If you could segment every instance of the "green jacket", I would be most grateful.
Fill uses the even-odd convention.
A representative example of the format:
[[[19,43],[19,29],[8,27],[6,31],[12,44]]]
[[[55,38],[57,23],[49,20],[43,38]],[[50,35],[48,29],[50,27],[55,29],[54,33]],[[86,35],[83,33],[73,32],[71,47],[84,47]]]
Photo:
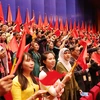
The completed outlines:
[[[67,82],[65,84],[64,91],[61,97],[61,100],[77,100],[77,93],[80,89],[75,79],[74,74],[73,72],[71,79]],[[58,62],[56,66],[56,70],[61,73],[68,73],[68,71],[67,70],[61,62]]]

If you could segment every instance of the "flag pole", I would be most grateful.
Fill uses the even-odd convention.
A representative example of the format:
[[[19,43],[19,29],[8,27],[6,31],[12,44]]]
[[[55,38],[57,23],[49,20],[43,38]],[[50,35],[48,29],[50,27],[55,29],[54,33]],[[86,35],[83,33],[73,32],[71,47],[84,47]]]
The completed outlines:
[[[72,72],[73,74],[75,67],[76,69],[77,62],[75,60],[74,64],[71,69],[65,76],[62,81],[63,84],[65,84],[67,80],[70,76],[68,74]]]
[[[76,67],[77,63],[75,60],[73,67],[72,65],[72,67],[70,72],[73,72]]]
[[[14,61],[12,67],[10,74],[12,74],[13,71],[17,60],[16,56],[14,59]]]

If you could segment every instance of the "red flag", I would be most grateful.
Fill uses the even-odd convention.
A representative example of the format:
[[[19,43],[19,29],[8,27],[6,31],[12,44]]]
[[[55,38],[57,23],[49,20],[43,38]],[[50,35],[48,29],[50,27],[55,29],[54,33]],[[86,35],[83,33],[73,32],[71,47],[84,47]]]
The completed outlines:
[[[96,47],[98,46],[96,42],[97,41],[94,41],[93,46]]]
[[[96,33],[94,31],[94,25],[92,25],[91,30],[92,34]]]
[[[60,19],[60,30],[63,31],[64,29],[63,21],[61,17]]]
[[[79,35],[81,38],[84,38],[84,35],[82,31],[78,31],[80,32]]]
[[[18,47],[18,51],[17,51],[16,56],[17,58],[21,58],[19,57],[22,56],[26,42],[26,35],[27,34],[23,33],[20,43]]]
[[[15,37],[13,37],[8,44],[8,46],[13,53],[17,51],[18,49],[18,44]]]
[[[28,27],[28,24],[24,24],[24,31],[27,35],[27,33],[31,35],[33,34],[30,34],[30,31]]]
[[[20,25],[18,24],[17,23],[14,29],[15,32],[20,32]]]
[[[87,44],[84,40],[81,40],[80,42],[80,46],[81,44],[84,48],[88,45]]]
[[[35,15],[33,10],[33,14],[31,19],[28,23],[28,24],[33,24],[34,26],[35,22]],[[30,19],[30,18],[31,17],[27,18]],[[25,22],[25,24],[26,24],[26,23]],[[32,26],[33,25],[31,25],[31,26]]]
[[[95,61],[96,63],[100,64],[100,54],[99,54],[95,52],[93,52],[91,56],[91,59]]]
[[[80,29],[80,22],[78,20],[78,26],[77,27],[79,31]]]
[[[94,25],[92,25],[92,31],[94,35],[96,32],[96,26]]]
[[[35,17],[34,17],[30,20],[30,24],[31,24],[35,23]]]
[[[4,96],[5,100],[13,100],[12,96],[11,91],[8,91]]]
[[[33,9],[32,15],[32,19],[30,20],[30,24],[34,24],[32,25],[36,24],[35,16],[34,11]]]
[[[84,28],[85,24],[84,26],[84,21],[82,21],[81,30],[82,30],[86,29]]]
[[[60,36],[60,32],[61,31],[57,30],[56,29],[55,34],[58,38]]]
[[[30,45],[31,44],[27,44],[24,49],[24,52],[28,52]]]
[[[18,66],[20,63],[21,62],[23,53],[25,48],[26,40],[26,35],[27,34],[23,33],[21,41],[19,45],[18,50],[16,54],[16,56],[18,59],[18,60],[14,68],[14,69],[11,74],[14,74],[16,71],[18,67]]]
[[[70,19],[70,26],[69,27],[71,31],[72,29],[72,19]]]
[[[26,19],[25,24],[29,24],[30,20],[29,12],[27,8],[26,15]]]
[[[58,29],[59,29],[58,18],[58,16],[56,16],[55,26],[55,30]]]
[[[76,20],[74,20],[73,30],[74,28],[76,31]]]
[[[88,24],[88,32],[92,31],[91,30],[90,24]]]
[[[46,86],[51,85],[52,85],[59,79],[65,76],[65,74],[62,74],[58,72],[53,70],[54,71],[51,71],[47,72],[47,75],[44,79],[40,80],[39,81],[44,85],[48,85]],[[54,76],[54,77],[53,78],[53,76]]]
[[[20,10],[20,8],[18,7],[16,20],[15,23],[21,25],[22,24],[22,20]]]
[[[87,45],[85,41],[81,40],[80,43],[83,47],[84,47],[77,60],[77,63],[81,66],[83,70],[87,69],[88,67],[86,63],[86,59],[85,59],[87,55]]]
[[[65,27],[65,31],[68,31],[68,20],[66,19]]]
[[[12,24],[12,15],[10,7],[10,5],[8,5],[8,11],[7,22],[11,24]]]
[[[48,24],[48,20],[47,15],[45,15],[44,20],[44,26],[48,26],[49,22]]]
[[[97,32],[96,29],[96,25],[93,25],[93,32],[96,33]]]
[[[48,29],[48,30],[52,30],[53,28],[49,26]]]
[[[75,29],[73,30],[71,35],[76,39],[78,38],[78,33]]]
[[[40,29],[43,25],[42,18],[40,14],[39,17],[38,22],[38,26]]]
[[[90,40],[91,40],[90,34],[86,34],[87,39]]]
[[[94,40],[93,45],[93,46],[97,46],[98,45],[98,41],[97,41],[95,36],[92,36],[92,40]]]
[[[23,26],[24,29],[23,29],[26,34],[31,34],[29,35],[33,36],[33,33],[30,31],[32,27],[31,26],[30,30],[28,24],[24,24],[24,28]]]
[[[53,27],[53,20],[52,16],[50,16],[50,20],[49,24],[52,29]]]
[[[87,31],[87,23],[85,21],[85,26],[84,30]]]
[[[90,45],[91,43],[91,42],[88,38],[86,41],[87,45]]]
[[[0,19],[2,22],[3,24],[4,22],[4,16],[2,6],[1,1],[0,3]]]

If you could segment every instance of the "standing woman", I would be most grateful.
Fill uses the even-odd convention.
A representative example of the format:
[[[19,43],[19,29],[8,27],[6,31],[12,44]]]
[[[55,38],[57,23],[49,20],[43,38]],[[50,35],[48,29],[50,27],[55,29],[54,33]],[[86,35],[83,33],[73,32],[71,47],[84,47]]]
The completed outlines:
[[[46,51],[47,50],[48,51],[52,51],[53,52],[54,45],[53,41],[49,41],[47,45]]]
[[[61,100],[78,100],[77,97],[77,91],[80,91],[80,89],[75,79],[74,74],[75,73],[72,73],[72,77],[69,79],[70,80],[65,83],[64,91],[61,97]],[[71,64],[69,63],[70,59],[70,55],[71,57],[69,49],[65,48],[62,48],[59,53],[59,55],[58,62],[56,66],[56,70],[61,73],[66,73],[66,74],[70,72],[71,70]]]
[[[40,65],[41,56],[38,51],[39,50],[39,46],[37,42],[36,41],[32,41],[31,44],[31,50],[30,48],[29,52],[32,56],[32,58],[33,58],[35,63],[33,72],[35,76],[39,77],[40,67],[41,63]]]
[[[46,96],[42,99],[45,100],[60,100],[60,96],[61,96],[64,90],[64,86],[65,86],[60,80],[59,78],[53,85],[50,85],[49,89],[48,86],[43,85],[40,81],[40,89],[43,90],[47,89],[49,94],[49,96]],[[45,52],[44,52],[41,58],[41,59],[43,63],[43,67],[44,66],[42,70],[39,75],[39,79],[41,80],[45,78],[47,76],[47,72],[52,71],[53,71],[53,67],[54,67],[56,62],[54,53],[51,51],[47,51]],[[67,82],[67,78],[66,76],[66,80]],[[51,76],[54,77],[56,76]]]
[[[35,80],[34,76],[32,72],[32,71],[34,67],[34,62],[30,54],[28,53],[24,53],[22,59],[22,60],[18,67],[17,72],[17,76],[13,79],[13,83],[11,91],[13,99],[14,100],[37,100],[39,99],[35,99],[40,96],[42,96],[40,95],[47,92],[45,91],[41,91],[39,90],[39,86]]]

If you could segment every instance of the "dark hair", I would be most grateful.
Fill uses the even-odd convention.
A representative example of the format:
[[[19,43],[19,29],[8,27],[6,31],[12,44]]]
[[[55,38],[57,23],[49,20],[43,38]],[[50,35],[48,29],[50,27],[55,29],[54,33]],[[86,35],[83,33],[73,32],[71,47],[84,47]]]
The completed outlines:
[[[45,67],[45,63],[44,65],[43,61],[46,61],[47,57],[48,54],[51,53],[54,55],[55,58],[55,54],[51,51],[46,51],[42,54],[41,59],[41,65]]]
[[[80,46],[75,45],[73,46],[68,49],[72,52],[78,47]],[[81,49],[82,49],[82,48],[81,47]],[[81,51],[81,50],[80,49],[80,51]]]
[[[34,40],[36,41],[31,41],[30,45],[33,47],[33,45],[36,43],[39,45],[38,41]],[[33,48],[33,49],[34,49],[35,48]]]
[[[1,38],[1,44],[3,42],[7,43],[7,38],[5,38],[4,42]],[[3,32],[2,32],[1,37],[3,33],[5,33],[6,36],[6,34],[7,33]]]
[[[32,39],[32,36],[29,34],[27,34],[26,37],[26,45],[30,43],[31,43]]]
[[[51,53],[54,55],[55,58],[55,54],[51,51],[46,51],[42,54],[41,61],[41,65],[44,66],[42,69],[44,72],[48,72],[48,70],[46,66],[43,62],[44,61],[46,61],[47,57],[48,54]]]
[[[31,54],[27,53],[24,53],[22,57],[22,61],[21,62],[18,66],[17,72],[18,78],[18,80],[21,85],[21,89],[24,90],[27,88],[28,80],[27,79],[23,74],[22,64],[24,60],[26,54],[28,59],[29,56],[32,60],[32,58]],[[32,79],[33,82],[36,83],[37,83],[33,74],[33,72],[31,72],[30,75]]]
[[[16,36],[16,34],[19,32],[14,32],[13,35]]]
[[[59,40],[60,39],[56,39],[54,42],[55,47],[56,45]]]
[[[75,50],[76,46],[73,46],[68,49],[72,52]]]

